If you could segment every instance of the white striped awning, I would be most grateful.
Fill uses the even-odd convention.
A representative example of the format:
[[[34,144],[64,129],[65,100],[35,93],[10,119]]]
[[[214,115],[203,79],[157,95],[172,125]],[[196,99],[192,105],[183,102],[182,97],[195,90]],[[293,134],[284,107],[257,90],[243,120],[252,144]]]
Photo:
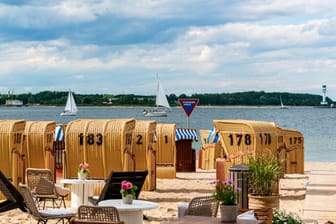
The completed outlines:
[[[193,140],[198,141],[198,137],[197,134],[196,129],[183,128],[177,128],[176,130],[175,141],[184,140]]]
[[[56,126],[55,131],[55,141],[64,141],[64,133],[62,127],[63,126]]]

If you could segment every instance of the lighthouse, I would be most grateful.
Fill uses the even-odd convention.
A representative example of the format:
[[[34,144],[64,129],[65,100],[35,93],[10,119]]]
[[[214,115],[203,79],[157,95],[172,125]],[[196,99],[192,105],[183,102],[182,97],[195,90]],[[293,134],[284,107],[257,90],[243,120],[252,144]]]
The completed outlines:
[[[326,85],[322,85],[322,94],[323,92],[322,101],[320,103],[321,106],[327,106],[328,104],[327,100],[326,102],[326,98],[327,86]]]

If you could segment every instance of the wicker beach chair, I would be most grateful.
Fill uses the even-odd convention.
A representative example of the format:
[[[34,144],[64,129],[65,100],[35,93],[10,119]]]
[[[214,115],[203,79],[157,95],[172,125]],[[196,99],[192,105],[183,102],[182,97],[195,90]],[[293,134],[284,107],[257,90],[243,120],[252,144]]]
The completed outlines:
[[[120,199],[123,197],[120,193],[121,182],[124,180],[130,181],[131,182],[138,187],[135,193],[136,198],[138,198],[145,180],[147,176],[148,172],[147,170],[142,170],[144,171],[117,171],[119,172],[112,171],[109,176],[105,184],[101,193],[98,197],[96,196],[90,196],[88,200],[94,205],[97,205],[99,201],[110,199]]]
[[[49,219],[57,219],[57,223],[61,220],[63,224],[66,219],[70,223],[70,219],[74,217],[76,213],[68,209],[62,208],[56,208],[44,210],[39,210],[35,203],[34,199],[32,195],[31,191],[28,186],[20,183],[19,185],[21,193],[27,206],[28,212],[30,216],[34,218],[37,222],[38,224],[43,223],[47,223]]]
[[[28,186],[32,191],[32,195],[33,195],[38,206],[39,209],[42,205],[42,208],[45,209],[45,205],[47,200],[52,200],[52,208],[58,208],[62,206],[66,209],[65,198],[70,193],[69,189],[56,185],[54,181],[54,175],[50,169],[28,168],[26,170],[26,182]]]
[[[124,224],[124,222],[120,220],[118,211],[115,207],[109,206],[93,206],[83,205],[78,208],[78,213],[76,218],[72,218],[70,223],[75,224],[86,224],[90,223],[95,224],[101,223],[118,224]]]
[[[185,215],[199,216],[203,216],[216,217],[217,215],[219,205],[219,201],[213,199],[213,196],[209,196],[202,196],[193,198],[189,203],[188,207],[185,213]]]
[[[23,212],[27,212],[26,204],[25,204],[23,196],[21,194],[16,188],[0,170],[0,190],[2,193],[6,198],[6,200],[2,201],[0,204],[0,213],[2,212],[6,212],[6,211],[18,208]]]

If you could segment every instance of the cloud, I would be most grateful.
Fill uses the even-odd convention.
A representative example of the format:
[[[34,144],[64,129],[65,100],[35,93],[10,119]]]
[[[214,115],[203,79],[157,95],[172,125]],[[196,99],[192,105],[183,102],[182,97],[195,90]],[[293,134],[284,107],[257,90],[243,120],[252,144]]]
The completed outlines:
[[[227,92],[257,90],[274,91],[321,93],[321,84],[328,84],[328,93],[332,98],[336,96],[334,72],[336,63],[334,55],[335,49],[335,20],[336,2],[330,0],[322,1],[305,1],[301,0],[285,1],[278,0],[238,1],[221,0],[207,1],[170,0],[108,1],[69,0],[55,1],[1,1],[0,6],[0,64],[1,68],[0,79],[1,84],[0,91],[16,89],[16,92],[71,89],[79,93],[120,93],[155,94],[155,74],[158,73],[167,93],[186,94],[209,92]]]

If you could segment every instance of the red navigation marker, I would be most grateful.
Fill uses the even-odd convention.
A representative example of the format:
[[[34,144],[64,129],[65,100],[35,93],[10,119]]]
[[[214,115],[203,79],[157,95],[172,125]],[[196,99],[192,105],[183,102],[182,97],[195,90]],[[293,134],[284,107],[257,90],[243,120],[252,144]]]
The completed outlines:
[[[189,117],[198,103],[199,101],[199,99],[178,99],[178,100],[180,104],[184,110],[187,116]]]

